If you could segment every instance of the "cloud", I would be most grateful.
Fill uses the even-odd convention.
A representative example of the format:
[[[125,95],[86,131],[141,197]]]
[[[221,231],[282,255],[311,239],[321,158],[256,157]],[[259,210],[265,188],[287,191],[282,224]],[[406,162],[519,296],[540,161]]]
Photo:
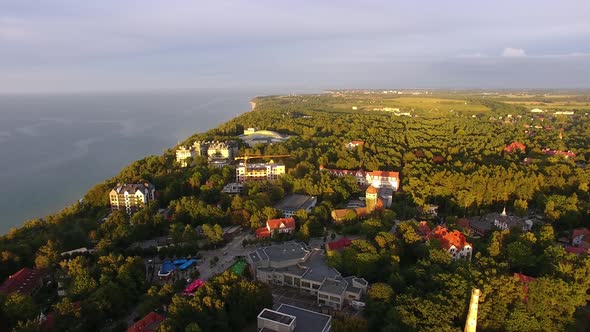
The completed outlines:
[[[504,57],[525,57],[526,55],[525,50],[521,48],[517,48],[507,47],[502,51],[502,54],[500,54]]]

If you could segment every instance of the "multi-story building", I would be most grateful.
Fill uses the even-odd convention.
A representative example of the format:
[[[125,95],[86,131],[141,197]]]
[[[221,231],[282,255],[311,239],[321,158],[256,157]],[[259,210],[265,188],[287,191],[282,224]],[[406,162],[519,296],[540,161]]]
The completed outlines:
[[[215,164],[227,164],[231,159],[232,161],[237,152],[237,146],[235,142],[229,141],[222,142],[220,141],[197,141],[193,143],[193,145],[188,147],[184,146],[180,146],[176,151],[176,159],[182,167],[188,166],[187,159],[190,158],[194,158],[198,156],[204,156],[208,157],[209,161]],[[224,163],[220,161],[226,161]]]
[[[8,295],[16,292],[27,295],[33,296],[42,288],[43,284],[42,276],[40,272],[34,269],[27,268],[25,267],[15,273],[7,278],[0,286],[0,294]]]
[[[249,254],[249,258],[255,268],[256,279],[267,283],[296,288],[315,297],[318,304],[332,307],[339,310],[346,304],[350,304],[354,301],[359,301],[366,292],[369,284],[365,279],[352,276],[344,278],[336,269],[326,265],[324,251],[320,249],[309,249],[300,243],[287,243],[283,244],[261,248]]]
[[[285,304],[281,304],[277,310],[273,310],[265,308],[260,313],[257,318],[257,323],[258,331],[269,332],[329,332],[331,329],[331,323],[332,317],[328,315],[301,308]]]
[[[111,209],[125,211],[126,213],[131,215],[146,206],[155,199],[155,186],[149,183],[138,183],[136,184],[120,184],[112,190],[109,195],[110,199]]]
[[[394,192],[398,190],[400,181],[399,172],[385,171],[373,171],[369,172],[362,170],[357,170],[355,171],[351,170],[329,169],[320,166],[320,170],[323,170],[328,172],[334,176],[344,176],[349,175],[355,177],[359,186],[364,187],[371,185],[377,188],[390,188]]]
[[[270,162],[266,163],[240,163],[236,168],[236,178],[238,183],[242,183],[250,181],[272,181],[276,180],[281,176],[285,174],[285,164],[278,164],[271,160]]]

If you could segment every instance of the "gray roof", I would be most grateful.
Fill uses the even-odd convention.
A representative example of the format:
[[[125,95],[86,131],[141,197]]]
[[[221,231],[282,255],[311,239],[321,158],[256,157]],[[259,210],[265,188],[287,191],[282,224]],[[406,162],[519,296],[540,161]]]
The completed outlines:
[[[331,325],[331,316],[315,312],[308,310],[285,304],[282,304],[276,311],[291,315],[296,317],[296,326],[293,332],[321,332],[325,330],[327,326]]]
[[[263,251],[262,255],[259,254],[260,258],[278,262],[287,260],[300,259],[304,258],[309,252],[302,243],[286,243],[284,244],[276,245],[263,248],[256,251]]]
[[[301,210],[301,209],[305,210],[309,208],[316,203],[316,198],[312,196],[293,194],[295,195],[290,195],[286,197],[281,201],[274,207],[279,210],[294,211]]]
[[[353,279],[355,279],[355,281],[365,285],[366,287],[367,283],[364,279],[362,279],[354,277],[348,277],[344,279],[347,281],[347,286],[346,291],[353,293],[359,294],[361,291],[361,289],[353,286]]]
[[[121,193],[126,191],[130,194],[134,194],[136,191],[145,192],[145,190],[150,191],[155,189],[155,188],[152,184],[148,183],[137,183],[135,184],[120,184],[116,187],[113,189],[118,193],[116,194],[121,194]]]
[[[319,291],[337,295],[342,295],[347,288],[349,283],[343,279],[341,278],[337,278],[339,279],[327,279],[324,281],[319,289]]]
[[[313,250],[309,258],[303,265],[308,268],[308,269],[303,277],[304,279],[311,280],[317,282],[322,282],[326,278],[335,278],[340,276],[340,274],[335,268],[331,267],[326,264],[324,255],[322,250]]]

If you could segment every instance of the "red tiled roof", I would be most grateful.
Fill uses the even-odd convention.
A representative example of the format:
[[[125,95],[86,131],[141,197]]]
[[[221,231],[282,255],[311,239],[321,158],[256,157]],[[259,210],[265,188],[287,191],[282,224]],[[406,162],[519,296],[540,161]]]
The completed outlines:
[[[425,221],[421,221],[418,225],[418,232],[422,237],[426,237],[431,231],[431,230],[427,222]]]
[[[583,247],[579,247],[569,246],[565,248],[565,252],[572,253],[577,255],[581,254],[585,254],[589,253],[589,249]]]
[[[520,150],[521,152],[525,152],[526,148],[527,147],[523,144],[519,142],[514,142],[504,148],[504,151],[508,153],[511,153],[517,150]]]
[[[461,218],[457,220],[457,224],[467,230],[471,229],[470,228],[470,224],[469,219],[465,218]]]
[[[514,273],[514,277],[517,277],[523,285],[523,289],[525,294],[525,296],[523,300],[525,303],[528,302],[528,283],[532,281],[536,280],[536,278],[531,277],[518,273]]]
[[[572,237],[575,238],[581,235],[585,236],[589,236],[590,238],[590,230],[589,230],[586,228],[584,228],[574,229]]]
[[[272,219],[267,221],[267,226],[271,231],[275,229],[285,229],[283,228],[291,229],[295,229],[295,222],[294,218],[281,218],[277,219]]]
[[[38,287],[41,278],[41,274],[36,270],[25,267],[8,277],[0,287],[0,293],[9,294],[15,292],[19,292],[25,294],[30,294],[34,289]]]
[[[365,142],[361,140],[353,140],[349,142],[351,143],[349,144],[356,145],[364,145]]]
[[[326,249],[329,250],[340,250],[345,248],[351,245],[352,243],[353,242],[349,239],[345,237],[342,238],[336,241],[331,242],[326,244]]]
[[[267,228],[265,227],[261,227],[256,230],[256,237],[258,238],[269,237],[271,234]]]
[[[129,332],[155,332],[159,326],[165,319],[165,317],[154,312],[151,312],[143,318],[137,322],[126,331]]]
[[[444,227],[438,226],[432,232],[433,236],[441,241],[441,247],[447,250],[454,246],[459,250],[461,250],[467,245],[471,246],[470,242],[467,242],[464,234],[460,231],[456,230],[450,232]]]

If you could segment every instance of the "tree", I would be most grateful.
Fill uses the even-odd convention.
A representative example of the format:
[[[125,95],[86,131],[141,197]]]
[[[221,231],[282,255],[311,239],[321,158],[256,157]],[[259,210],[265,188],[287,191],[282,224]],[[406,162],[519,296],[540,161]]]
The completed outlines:
[[[508,244],[506,249],[507,257],[508,261],[513,268],[519,271],[521,271],[533,265],[534,263],[534,257],[532,256],[532,252],[531,247],[519,241]]]
[[[28,320],[36,317],[38,311],[31,297],[27,295],[18,292],[14,292],[7,297],[3,306],[2,310],[7,319],[10,324],[14,326],[18,321],[24,322]]]
[[[368,323],[364,318],[359,317],[335,316],[332,322],[332,332],[368,332]]]
[[[370,300],[385,303],[390,303],[393,299],[394,292],[392,287],[390,285],[383,283],[375,283],[370,286],[368,292],[368,296]]]
[[[43,269],[50,268],[56,265],[59,261],[61,257],[58,249],[59,245],[57,242],[50,239],[44,246],[40,247],[36,254],[35,261],[35,265],[37,269]]]

